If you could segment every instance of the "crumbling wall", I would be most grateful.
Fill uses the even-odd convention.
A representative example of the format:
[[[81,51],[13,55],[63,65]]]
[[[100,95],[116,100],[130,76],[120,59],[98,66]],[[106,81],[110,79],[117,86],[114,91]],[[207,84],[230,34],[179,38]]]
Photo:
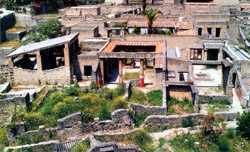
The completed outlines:
[[[0,43],[6,40],[5,33],[5,31],[11,28],[15,25],[16,21],[15,23],[15,17],[13,12],[11,11],[6,10],[2,10],[0,11],[4,13],[0,14]]]
[[[96,16],[101,14],[101,10],[100,7],[87,6],[85,7],[69,7],[65,9],[65,15],[68,16],[81,16],[90,15],[94,15]]]
[[[209,100],[214,100],[218,102],[220,102],[224,100],[226,100],[230,102],[232,105],[233,100],[232,102],[232,97],[230,97],[226,95],[218,95],[214,96],[213,94],[213,96],[205,95],[199,95],[199,100],[203,102],[204,103],[209,102]]]
[[[12,119],[13,113],[21,108],[25,110],[30,105],[30,101],[29,94],[27,93],[22,96],[12,96],[2,99],[0,99],[0,126],[2,126],[6,124],[6,123],[10,123]]]
[[[145,114],[145,113],[149,115],[166,115],[167,109],[166,107],[160,106],[147,106],[135,103],[129,103],[131,108],[132,108],[136,115],[137,114]]]
[[[108,120],[102,121],[97,120],[94,122],[86,124],[83,124],[83,131],[84,133],[93,132],[102,131],[115,130],[123,128],[127,128],[132,126],[132,122],[128,114],[128,110],[126,109],[117,109],[119,110],[115,110],[112,114],[112,120]]]
[[[31,70],[14,67],[13,70],[14,78],[14,82],[17,84],[38,84],[39,82],[43,83],[43,84],[47,82],[56,83],[63,83],[67,84],[70,83],[71,80],[70,67],[60,66],[62,67],[60,67],[53,69],[40,71],[36,70]]]

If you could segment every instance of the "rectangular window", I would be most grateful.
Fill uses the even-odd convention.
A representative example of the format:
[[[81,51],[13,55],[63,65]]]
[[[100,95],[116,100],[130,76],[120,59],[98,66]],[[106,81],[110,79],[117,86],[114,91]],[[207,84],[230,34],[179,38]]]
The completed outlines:
[[[174,71],[168,71],[168,77],[171,78],[175,78],[176,76]]]
[[[179,72],[179,81],[187,81],[188,77],[188,73],[186,72]]]
[[[216,37],[220,37],[220,34],[221,28],[216,28]]]
[[[92,66],[84,66],[84,76],[91,76],[92,74]]]
[[[207,31],[210,36],[212,33],[212,28],[207,28]]]
[[[198,28],[198,36],[201,36],[202,34],[202,28]]]
[[[192,49],[194,50],[190,50],[190,60],[202,60],[202,50],[200,49]]]

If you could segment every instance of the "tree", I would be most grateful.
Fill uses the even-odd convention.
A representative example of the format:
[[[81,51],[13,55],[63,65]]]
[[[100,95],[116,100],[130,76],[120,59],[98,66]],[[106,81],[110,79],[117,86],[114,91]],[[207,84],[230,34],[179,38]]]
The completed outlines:
[[[148,26],[148,33],[151,34],[152,34],[152,27],[153,23],[157,18],[158,17],[162,15],[162,12],[156,9],[151,9],[153,8],[149,9],[148,9],[144,11],[142,11],[142,17],[143,15],[146,19]]]
[[[41,34],[48,37],[49,38],[54,38],[58,36],[61,32],[62,25],[60,21],[57,19],[50,19],[44,23],[39,25],[37,31]]]
[[[132,32],[130,33],[133,34],[139,34],[140,32],[136,25],[134,25],[134,28]]]
[[[250,139],[250,111],[246,112],[245,112],[236,120],[238,120],[237,125],[238,125],[237,130],[241,136],[245,138]]]

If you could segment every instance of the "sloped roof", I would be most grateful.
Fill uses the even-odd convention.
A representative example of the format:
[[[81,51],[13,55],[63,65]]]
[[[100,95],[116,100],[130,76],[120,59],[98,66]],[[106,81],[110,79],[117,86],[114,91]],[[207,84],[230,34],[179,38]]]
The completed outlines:
[[[156,46],[155,52],[162,52],[163,50],[163,42],[134,42],[130,41],[132,42],[128,41],[112,41],[104,48],[103,52],[112,52],[115,48],[115,47],[120,45],[121,47],[121,45],[124,46]]]
[[[17,56],[22,54],[26,54],[26,53],[38,51],[46,49],[53,47],[54,47],[68,43],[72,40],[77,36],[79,35],[79,33],[75,33],[75,34],[66,35],[61,37],[51,39],[35,43],[26,45],[24,46],[19,47],[19,48],[8,55],[8,57],[12,57]]]

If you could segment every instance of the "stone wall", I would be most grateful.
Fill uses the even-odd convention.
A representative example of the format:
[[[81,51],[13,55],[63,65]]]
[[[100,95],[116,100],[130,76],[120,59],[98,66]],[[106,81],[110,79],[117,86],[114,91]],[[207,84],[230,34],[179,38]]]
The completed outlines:
[[[78,37],[79,43],[83,42],[87,39],[94,38],[99,36],[99,33],[98,26],[92,27],[83,27],[79,26],[81,27],[72,27],[71,30],[71,34],[76,33],[80,33]]]
[[[14,78],[14,82],[17,84],[38,84],[39,81],[43,84],[47,83],[45,82],[58,83],[62,83],[66,84],[70,83],[71,79],[70,71],[70,67],[60,66],[62,67],[60,67],[53,69],[40,71],[36,70],[30,70],[14,67],[13,70]]]
[[[6,40],[5,33],[5,31],[11,28],[15,25],[16,21],[15,23],[15,17],[13,12],[11,11],[1,9],[0,11],[4,13],[0,14],[0,43]]]
[[[93,80],[95,79],[94,70],[98,63],[98,56],[96,54],[90,55],[92,54],[81,54],[77,56],[77,61],[74,61],[74,71],[77,76],[77,79],[80,80]],[[85,76],[84,71],[85,73],[84,69],[84,66],[91,66],[92,68],[92,75],[90,76]]]
[[[70,16],[79,16],[92,15],[96,16],[101,14],[101,10],[100,7],[90,6],[83,6],[85,7],[80,6],[78,7],[69,7],[65,9],[65,14],[63,15]]]
[[[195,43],[199,43],[202,39],[197,36],[181,35],[175,35],[171,36],[165,35],[126,35],[124,38],[129,41],[142,41],[140,40],[146,41],[150,41],[154,40],[155,41],[166,40],[166,45],[168,49],[176,49],[176,47],[179,47],[180,49],[185,48],[190,45],[194,44]]]
[[[203,114],[197,113],[193,113],[195,114],[177,115],[162,116],[160,115],[152,115],[147,117],[144,122],[146,126],[146,127],[155,129],[163,127],[168,127],[170,128],[182,125],[182,122],[188,120],[190,117],[192,121],[196,123],[202,121],[205,115]],[[225,121],[233,120],[239,117],[240,116],[239,112],[214,112],[215,116],[219,116],[224,118]]]
[[[224,100],[225,101],[226,100],[230,102],[232,105],[233,100],[232,102],[232,98],[226,95],[218,95],[214,96],[216,95],[213,96],[199,95],[199,100],[203,102],[204,103],[208,103],[210,99],[211,100],[217,100],[215,101],[220,102]]]
[[[147,106],[135,103],[129,103],[130,107],[132,108],[136,115],[137,114],[143,114],[145,113],[149,115],[166,115],[167,109],[166,107],[158,106]]]
[[[27,93],[22,96],[10,96],[6,98],[4,95],[4,99],[0,99],[0,126],[6,125],[4,124],[6,123],[10,123],[12,119],[13,113],[16,109],[16,111],[20,109],[20,108],[27,109],[27,108],[30,104],[30,101],[29,94]]]
[[[26,35],[26,31],[19,31],[17,32],[6,32],[6,38],[12,41],[18,41],[22,40],[22,38]]]
[[[34,17],[33,19],[31,14],[15,13],[16,24],[20,26],[22,26],[31,28],[37,26],[37,21]]]
[[[30,151],[28,150],[39,151],[54,151],[56,145],[60,143],[60,141],[56,140],[52,140],[50,141],[37,143],[37,144],[26,145],[11,147],[7,147],[3,150],[6,151],[10,151],[10,152],[14,151],[19,150],[25,151],[24,150]]]
[[[67,116],[61,119],[59,119],[57,120],[58,126],[58,131],[57,129],[58,136],[63,137],[61,136],[66,136],[67,138],[70,137],[74,137],[81,134],[82,132],[82,116],[81,112],[76,112],[78,113],[74,113]]]
[[[128,114],[128,110],[124,109],[118,109],[112,113],[112,120],[108,120],[102,121],[97,120],[94,122],[86,124],[83,124],[83,131],[84,133],[93,132],[102,131],[115,130],[123,128],[127,128],[132,126],[132,122]]]
[[[188,120],[186,119],[191,118],[193,122],[201,122],[204,116],[204,114],[200,114],[198,113],[196,114],[182,115],[178,115],[160,116],[156,115],[148,116],[145,120],[144,122],[147,127],[150,128],[154,128],[154,129],[166,126],[171,127],[173,127],[181,125],[183,121]]]

